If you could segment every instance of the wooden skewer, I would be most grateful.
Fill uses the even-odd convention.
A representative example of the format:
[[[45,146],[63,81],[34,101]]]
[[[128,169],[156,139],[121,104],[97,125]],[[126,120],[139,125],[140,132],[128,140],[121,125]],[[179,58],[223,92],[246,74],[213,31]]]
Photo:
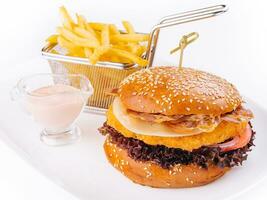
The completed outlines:
[[[180,68],[182,68],[183,57],[183,53],[185,48],[199,37],[199,34],[197,32],[194,32],[190,33],[186,35],[182,36],[181,40],[180,38],[179,46],[175,48],[170,51],[170,54],[172,54],[180,50],[179,69]]]

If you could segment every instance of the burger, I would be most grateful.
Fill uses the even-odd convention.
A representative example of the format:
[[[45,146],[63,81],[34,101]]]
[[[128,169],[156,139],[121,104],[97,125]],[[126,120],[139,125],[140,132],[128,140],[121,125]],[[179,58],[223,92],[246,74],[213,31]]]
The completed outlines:
[[[107,111],[107,120],[99,130],[102,134],[107,136],[104,145],[105,154],[109,162],[123,174],[134,182],[143,185],[160,188],[173,188],[194,187],[207,184],[218,179],[232,168],[241,165],[247,158],[247,154],[253,145],[254,135],[250,121],[253,117],[252,112],[244,107],[242,98],[234,85],[215,75],[202,71],[190,68],[164,67],[153,67],[133,73],[122,81],[116,92],[116,96],[113,103]]]

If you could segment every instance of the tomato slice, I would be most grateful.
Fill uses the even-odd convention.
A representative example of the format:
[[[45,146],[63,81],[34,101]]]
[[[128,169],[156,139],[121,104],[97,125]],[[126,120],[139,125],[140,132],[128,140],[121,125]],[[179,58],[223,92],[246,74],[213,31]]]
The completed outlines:
[[[230,151],[236,149],[241,148],[247,145],[250,140],[252,135],[252,131],[250,126],[248,125],[247,125],[244,133],[241,135],[235,137],[230,141],[220,144],[218,144],[218,148],[219,146],[223,152]]]

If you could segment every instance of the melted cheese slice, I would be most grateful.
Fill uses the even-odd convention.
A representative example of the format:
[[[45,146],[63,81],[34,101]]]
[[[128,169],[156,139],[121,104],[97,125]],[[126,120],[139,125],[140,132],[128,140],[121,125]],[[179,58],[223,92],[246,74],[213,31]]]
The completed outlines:
[[[119,122],[125,127],[129,130],[137,134],[150,136],[171,137],[179,137],[195,135],[199,134],[201,133],[194,133],[190,134],[186,133],[179,133],[175,132],[170,128],[160,123],[155,123],[144,121],[140,119],[134,118],[130,116],[127,114],[127,110],[121,102],[119,98],[117,97],[116,97],[113,103],[112,110],[113,108],[113,113]]]

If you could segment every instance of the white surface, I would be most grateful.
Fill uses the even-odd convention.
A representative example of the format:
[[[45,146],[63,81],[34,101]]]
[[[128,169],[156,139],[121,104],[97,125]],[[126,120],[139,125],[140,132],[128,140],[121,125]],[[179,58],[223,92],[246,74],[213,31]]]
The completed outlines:
[[[165,53],[160,55],[163,62],[158,59],[157,63],[175,63],[177,57],[167,55],[166,52],[176,44],[179,31],[183,32],[188,30],[200,32],[200,39],[185,51],[185,61],[188,65],[209,70],[227,78],[235,84],[243,94],[252,98],[266,108],[267,94],[267,81],[266,77],[267,71],[267,63],[265,47],[266,43],[267,25],[265,21],[267,15],[265,1],[251,1],[247,0],[225,1],[204,0],[200,3],[192,0],[182,1],[173,0],[165,1],[157,1],[151,10],[147,11],[151,1],[128,1],[110,0],[86,1],[79,0],[73,1],[52,0],[40,1],[29,0],[25,1],[13,0],[15,1],[5,1],[0,11],[1,27],[0,40],[1,46],[0,53],[1,71],[0,80],[15,80],[14,77],[47,70],[46,62],[40,63],[39,58],[43,39],[52,32],[59,23],[57,11],[59,5],[64,4],[75,12],[82,12],[92,20],[111,21],[118,23],[122,18],[131,20],[140,31],[149,31],[150,26],[146,25],[156,22],[160,16],[180,11],[218,2],[226,2],[231,6],[228,14],[217,19],[211,25],[207,22],[201,24],[203,28],[196,26],[191,26],[163,32],[161,36],[168,35],[164,38],[160,37],[166,48]],[[4,144],[0,142],[0,154],[1,158],[0,175],[0,186],[1,190],[0,199],[71,199],[75,199],[35,171]],[[267,199],[267,180],[243,195],[237,199]],[[34,69],[26,67],[20,63],[37,65]],[[207,38],[211,34],[215,36],[211,39]],[[255,165],[261,164],[256,161]]]
[[[203,187],[176,190],[172,189],[157,189],[134,184],[126,178],[109,164],[106,158],[102,147],[105,137],[98,133],[97,129],[105,120],[104,116],[88,114],[82,114],[79,119],[78,123],[83,132],[82,139],[78,142],[72,145],[57,147],[51,147],[42,144],[39,138],[39,132],[42,130],[33,122],[29,116],[27,117],[8,97],[0,99],[1,109],[6,115],[0,115],[0,129],[4,131],[0,136],[0,138],[10,145],[21,156],[48,177],[62,187],[76,196],[83,200],[90,199],[99,199],[122,200],[127,199],[132,200],[153,197],[154,200],[160,200],[165,198],[174,199],[178,196],[182,199],[193,200],[200,196],[208,200],[215,200],[232,199],[238,196],[260,182],[267,177],[267,157],[265,156],[267,135],[265,133],[265,120],[267,117],[267,112],[252,102],[248,100],[248,107],[250,107],[258,118],[253,121],[253,125],[257,132],[256,148],[249,154],[249,158],[242,167],[235,168],[217,181],[213,183]],[[10,87],[1,87],[2,92],[7,94]],[[16,126],[13,125],[16,121]],[[102,191],[104,187],[105,192]]]

